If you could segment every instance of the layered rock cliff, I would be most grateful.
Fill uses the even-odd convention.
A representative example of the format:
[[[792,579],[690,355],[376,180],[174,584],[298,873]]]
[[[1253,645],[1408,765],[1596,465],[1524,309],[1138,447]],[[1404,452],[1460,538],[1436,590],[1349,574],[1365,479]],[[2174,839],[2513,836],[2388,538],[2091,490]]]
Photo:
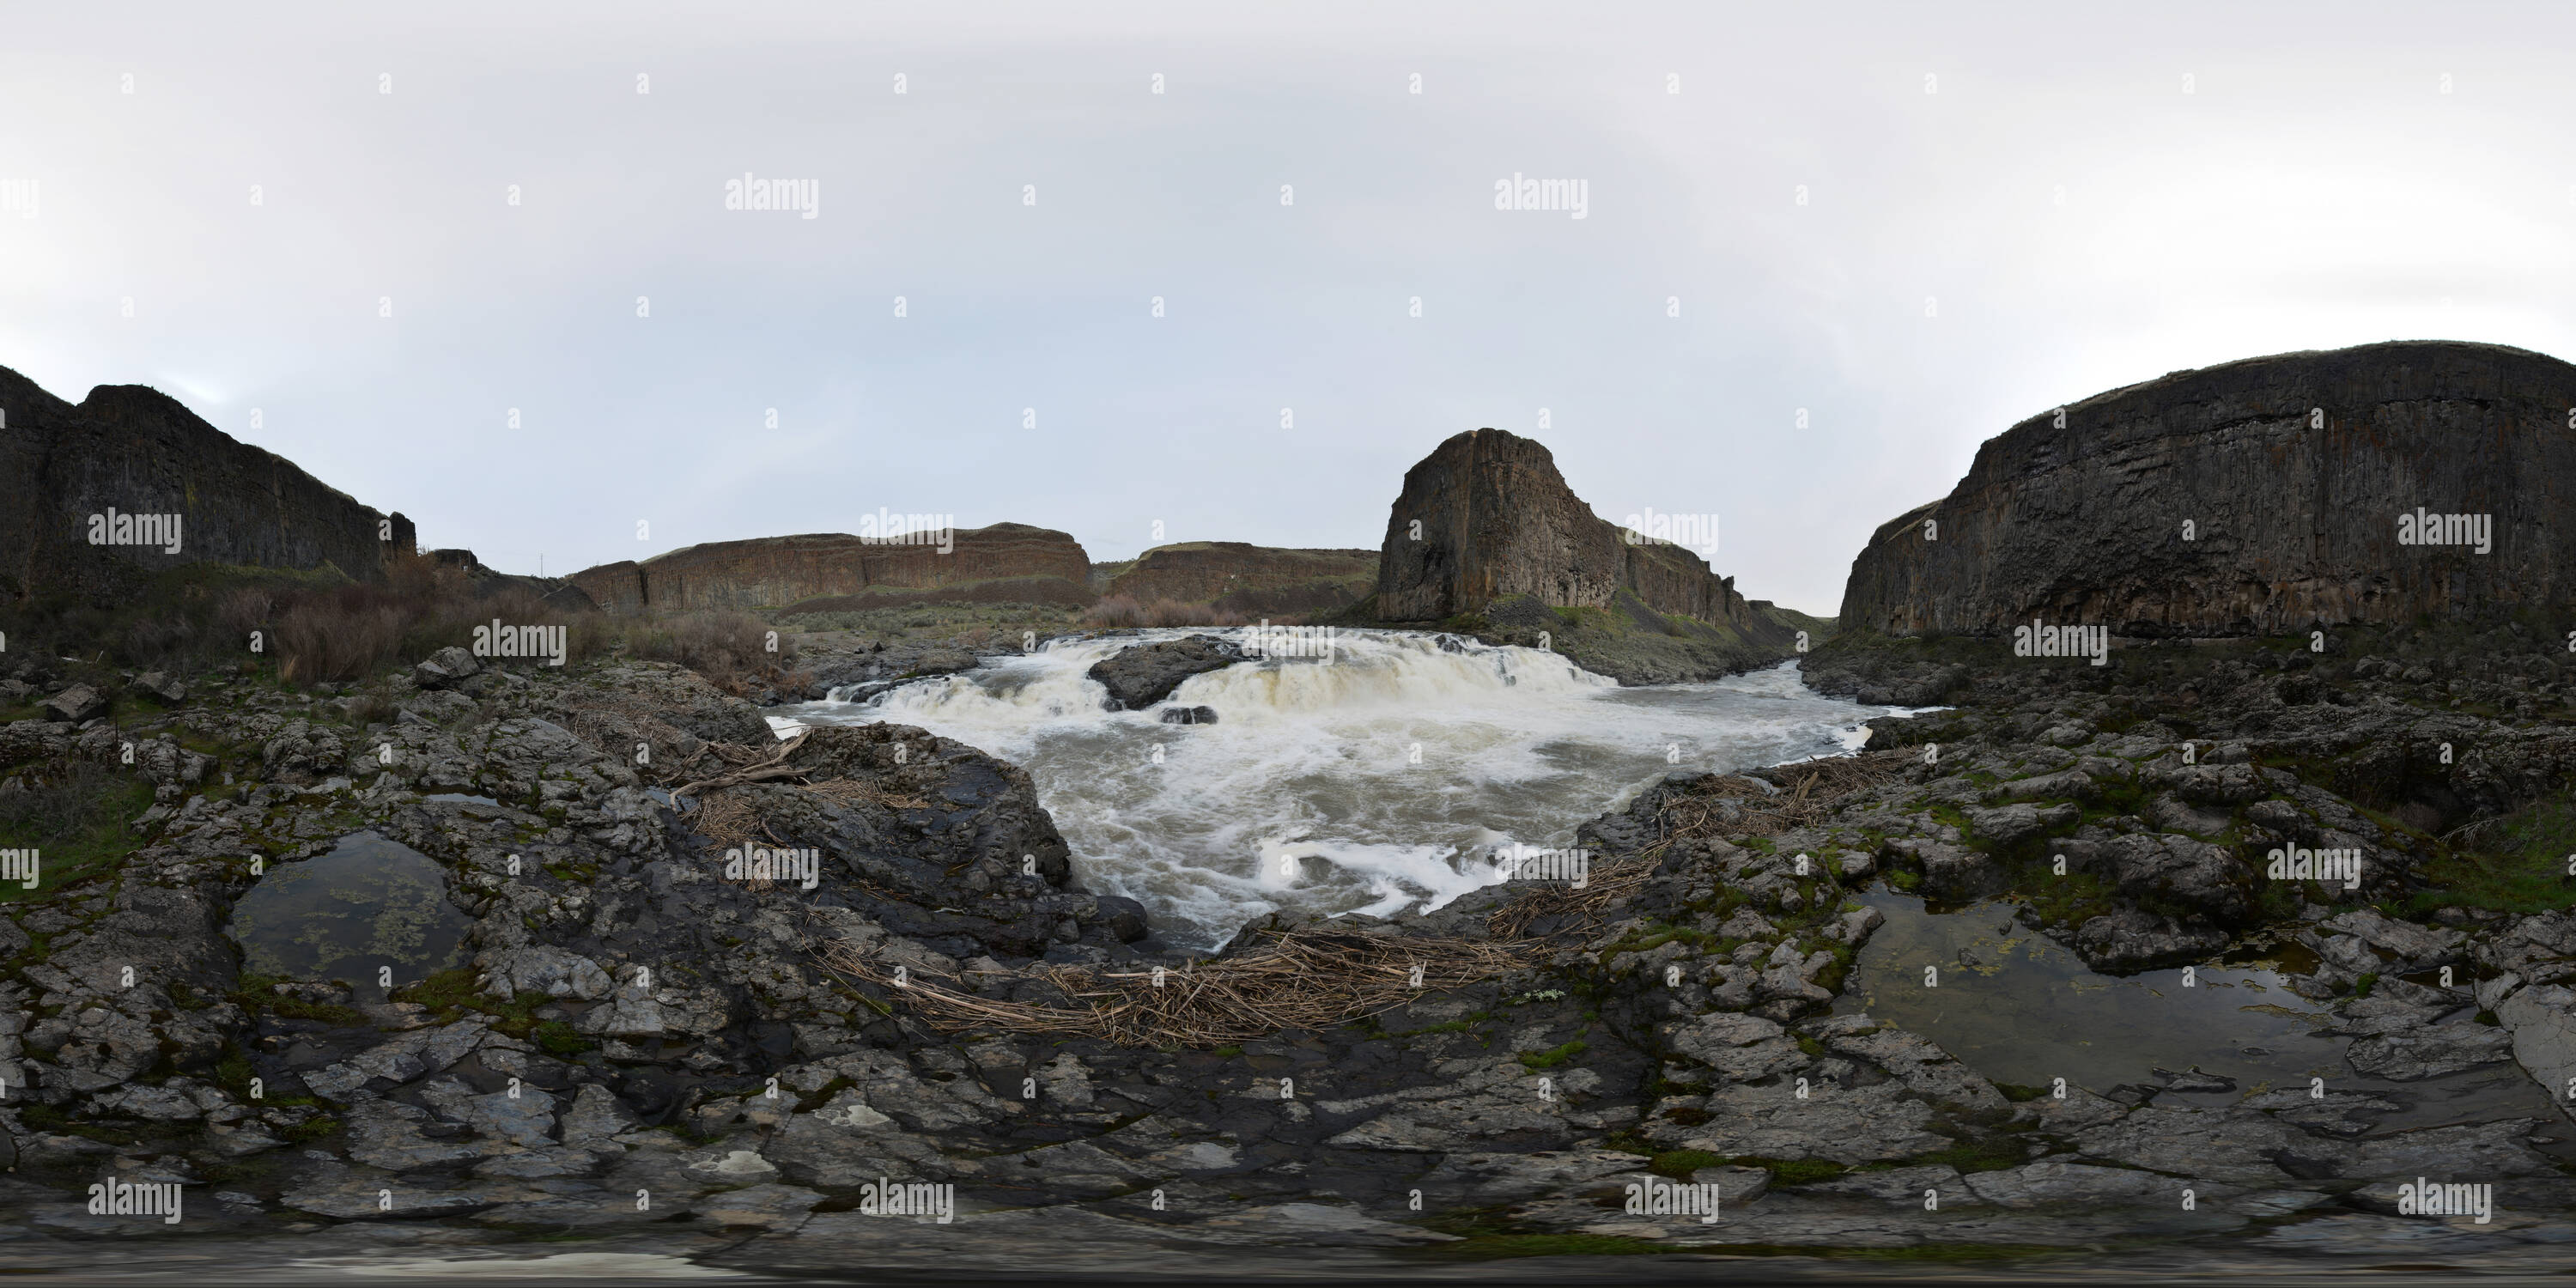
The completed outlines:
[[[413,552],[414,526],[402,514],[383,514],[324,484],[284,458],[231,438],[168,396],[142,386],[100,386],[77,406],[56,398],[15,372],[0,367],[0,599],[57,590],[103,599],[127,592],[147,574],[186,563],[213,562],[309,571],[329,564],[354,579],[379,579],[386,558]],[[178,518],[177,541],[143,539],[160,529],[162,515]],[[143,532],[117,528],[115,515],[151,519]],[[109,544],[93,544],[94,521]]]
[[[1250,615],[1287,615],[1342,608],[1367,596],[1375,585],[1380,555],[1375,550],[1266,548],[1238,542],[1198,542],[1162,546],[1147,551],[1102,587],[1105,594],[1129,596],[1144,604],[1159,600],[1212,604],[1219,609]]]
[[[2576,366],[2524,349],[2422,340],[2270,356],[2171,374],[2038,414],[1985,443],[1951,494],[1883,525],[1854,563],[1840,615],[1844,625],[1891,633],[1996,634],[2033,619],[2103,625],[2124,636],[2210,636],[2296,632],[2321,624],[2477,620],[2562,602],[2576,578]],[[2434,535],[2467,543],[2412,543],[2416,515],[2457,516]]]
[[[995,597],[1046,602],[1089,603],[1087,553],[1069,534],[1017,523],[1000,523],[977,529],[956,530],[945,554],[938,544],[881,542],[845,534],[813,534],[700,544],[639,561],[621,561],[584,570],[567,578],[608,611],[619,613],[789,607],[831,608],[860,606],[874,599]]]
[[[1654,612],[1696,619],[1762,642],[1786,642],[1787,635],[1772,617],[1754,611],[1732,584],[1683,546],[1630,540],[1620,527],[1598,517],[1567,487],[1543,444],[1503,431],[1482,428],[1447,440],[1407,473],[1401,494],[1391,510],[1376,586],[1375,615],[1389,622],[1435,621],[1478,610],[1498,599],[1526,594],[1551,607],[1609,608],[1624,590]]]

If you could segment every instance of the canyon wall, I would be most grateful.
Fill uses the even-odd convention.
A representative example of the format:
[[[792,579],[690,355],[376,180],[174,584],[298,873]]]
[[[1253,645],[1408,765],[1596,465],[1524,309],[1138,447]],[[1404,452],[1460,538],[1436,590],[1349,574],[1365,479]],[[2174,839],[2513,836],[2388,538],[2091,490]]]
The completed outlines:
[[[1266,548],[1238,542],[1194,542],[1150,549],[1105,584],[1104,594],[1129,596],[1146,605],[1158,600],[1213,604],[1216,608],[1252,616],[1286,616],[1346,607],[1372,593],[1381,556],[1375,550]]]
[[[586,569],[566,578],[609,612],[732,610],[807,605],[813,609],[859,607],[880,599],[905,603],[911,598],[981,598],[973,592],[1008,585],[1007,599],[1089,603],[1089,558],[1069,534],[1017,523],[1000,523],[977,529],[956,529],[948,554],[934,544],[884,543],[845,534],[812,534],[699,544],[638,561],[622,561]]]
[[[0,367],[0,598],[62,590],[99,599],[128,593],[145,575],[187,563],[212,562],[305,571],[330,566],[355,579],[380,580],[386,558],[413,553],[415,534],[408,518],[367,508],[283,458],[220,432],[169,396],[142,386],[99,386],[77,406],[54,397],[17,373]],[[91,544],[92,518],[118,515],[179,517],[179,546]]]
[[[2038,414],[1985,442],[1951,494],[1881,525],[1854,563],[1839,617],[1845,629],[1995,635],[2031,621],[2106,625],[2122,636],[2211,636],[2288,633],[2339,623],[2472,620],[2562,603],[2576,584],[2576,366],[2536,353],[2493,345],[2418,340],[2277,355],[2170,374]],[[2407,543],[2400,518],[2422,512],[2484,523],[2487,546]]]

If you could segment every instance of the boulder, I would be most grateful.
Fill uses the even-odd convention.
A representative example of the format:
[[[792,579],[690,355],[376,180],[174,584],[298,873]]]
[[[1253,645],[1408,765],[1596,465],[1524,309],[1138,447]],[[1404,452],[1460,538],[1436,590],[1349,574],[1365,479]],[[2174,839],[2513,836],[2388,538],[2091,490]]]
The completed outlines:
[[[483,669],[479,661],[465,648],[447,645],[414,667],[414,677],[423,688],[439,689],[479,674]]]
[[[2137,909],[2124,909],[2090,919],[2078,927],[2075,948],[2091,968],[2104,971],[2135,971],[2202,961],[2224,948],[2229,939],[2224,931],[2204,923],[2189,923]]]
[[[146,672],[137,676],[133,682],[135,688],[159,698],[165,702],[174,704],[185,701],[189,690],[183,682],[165,672],[155,670]]]
[[[1193,635],[1182,639],[1127,648],[1095,664],[1086,674],[1108,689],[1108,710],[1141,710],[1165,699],[1186,680],[1195,675],[1225,668],[1245,659],[1234,643],[1210,635]]]
[[[2120,893],[2127,898],[2156,901],[2224,922],[2240,921],[2253,907],[2251,877],[2245,865],[2227,849],[2177,834],[2119,836],[2103,846],[2103,853]]]
[[[2002,891],[2009,883],[2009,874],[1997,860],[1983,853],[1940,841],[1923,838],[1908,838],[1888,843],[1889,854],[1911,857],[1922,873],[1921,891],[1926,898],[1945,903],[1966,903]]]
[[[606,972],[589,958],[549,945],[534,945],[484,953],[478,964],[483,968],[482,985],[484,991],[507,1000],[526,992],[581,1001],[593,1001],[607,996],[615,986]]]
[[[2513,1033],[2508,1029],[2465,1021],[2419,1029],[2374,1035],[2356,1040],[2346,1052],[2347,1061],[2359,1074],[2394,1081],[2418,1081],[2512,1060]]]
[[[1124,896],[1101,895],[1092,897],[1098,911],[1093,921],[1121,943],[1131,943],[1146,938],[1151,931],[1147,911],[1141,902]]]
[[[2521,989],[2494,1007],[2497,1017],[2512,1033],[2514,1053],[2521,1066],[2550,1091],[2553,1104],[2570,1119],[2576,1119],[2576,1103],[2563,1094],[2565,1089],[2576,1084],[2576,990],[2554,984]]]
[[[90,686],[83,684],[74,684],[46,699],[41,706],[57,720],[78,724],[104,713],[108,705],[107,699]]]

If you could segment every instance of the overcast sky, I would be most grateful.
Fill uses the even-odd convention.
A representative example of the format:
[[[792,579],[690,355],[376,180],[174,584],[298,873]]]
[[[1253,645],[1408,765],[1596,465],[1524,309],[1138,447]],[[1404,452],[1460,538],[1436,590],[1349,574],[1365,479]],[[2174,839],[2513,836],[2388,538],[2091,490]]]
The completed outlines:
[[[224,429],[504,570],[561,572],[704,541],[855,528],[879,508],[1064,528],[1103,561],[1170,539],[1375,548],[1405,469],[1448,435],[1485,425],[1536,436],[1596,512],[1721,516],[1716,566],[1749,595],[1829,614],[1873,526],[1952,487],[1982,440],[2047,407],[2186,366],[2395,338],[2460,338],[2576,354],[2576,6],[2454,4],[1865,5],[1557,4],[540,5],[0,4],[0,361],[75,402],[97,383],[154,384]],[[726,210],[725,180],[811,180],[817,214]],[[1495,209],[1496,180],[1581,179],[1585,213]]]

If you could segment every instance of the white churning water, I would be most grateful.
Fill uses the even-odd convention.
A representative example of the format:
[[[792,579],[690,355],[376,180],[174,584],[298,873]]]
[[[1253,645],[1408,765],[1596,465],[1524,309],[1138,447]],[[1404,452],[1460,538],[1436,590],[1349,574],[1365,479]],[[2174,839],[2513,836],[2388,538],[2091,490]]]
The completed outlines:
[[[806,724],[896,722],[955,739],[1024,766],[1069,845],[1085,889],[1134,897],[1147,906],[1161,941],[1184,949],[1221,947],[1246,921],[1281,908],[1388,915],[1410,908],[1434,909],[1500,876],[1490,857],[1497,846],[1569,847],[1576,829],[1672,771],[1721,772],[1845,752],[1859,746],[1862,722],[1895,709],[1836,701],[1805,688],[1792,664],[1708,683],[1624,689],[1551,653],[1415,632],[1338,632],[1329,658],[1258,659],[1190,678],[1155,710],[1111,713],[1088,668],[1126,647],[1199,633],[1246,640],[1246,633],[1211,629],[1058,640],[1031,655],[992,659],[972,672],[913,683],[861,702],[817,701],[775,712]],[[1215,725],[1164,725],[1158,711],[1177,706],[1213,708]]]

